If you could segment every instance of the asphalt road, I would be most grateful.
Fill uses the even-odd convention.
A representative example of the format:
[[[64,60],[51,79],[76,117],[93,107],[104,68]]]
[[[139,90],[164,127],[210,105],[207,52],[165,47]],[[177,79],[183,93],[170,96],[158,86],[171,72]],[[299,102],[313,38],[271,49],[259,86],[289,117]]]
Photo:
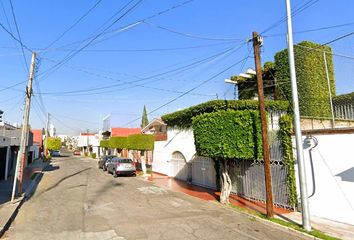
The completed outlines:
[[[301,239],[299,236],[285,229],[265,224],[251,217],[246,216],[215,202],[209,202],[158,187],[140,177],[124,177],[114,178],[110,175],[97,168],[97,161],[88,158],[72,157],[54,158],[51,165],[46,169],[34,196],[24,203],[11,227],[5,235],[5,239],[25,240],[40,239],[98,239],[102,240],[145,239],[240,239],[266,240]]]

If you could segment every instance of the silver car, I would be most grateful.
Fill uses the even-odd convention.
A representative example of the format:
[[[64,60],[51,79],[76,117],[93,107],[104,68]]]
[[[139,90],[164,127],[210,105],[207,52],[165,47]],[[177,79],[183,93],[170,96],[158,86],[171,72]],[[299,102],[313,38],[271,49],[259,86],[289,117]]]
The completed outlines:
[[[107,170],[108,172],[113,174],[114,177],[117,177],[119,175],[129,175],[136,176],[136,167],[134,162],[129,158],[123,158],[115,157],[110,160],[107,165]]]

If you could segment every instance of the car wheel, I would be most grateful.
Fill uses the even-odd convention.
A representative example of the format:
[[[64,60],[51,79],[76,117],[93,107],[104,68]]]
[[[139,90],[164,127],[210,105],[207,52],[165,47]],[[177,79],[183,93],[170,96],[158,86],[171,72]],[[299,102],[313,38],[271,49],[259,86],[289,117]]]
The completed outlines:
[[[115,178],[119,177],[118,176],[115,169],[113,171],[113,177]]]

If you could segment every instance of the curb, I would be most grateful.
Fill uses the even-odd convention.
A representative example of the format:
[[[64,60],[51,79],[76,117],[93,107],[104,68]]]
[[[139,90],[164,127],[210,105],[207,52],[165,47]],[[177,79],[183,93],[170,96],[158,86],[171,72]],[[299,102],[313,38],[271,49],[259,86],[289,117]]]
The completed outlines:
[[[37,174],[21,197],[19,197],[17,202],[13,204],[17,204],[16,208],[14,210],[5,224],[0,231],[0,238],[2,237],[9,228],[16,217],[20,208],[25,201],[33,194],[33,191],[38,184],[38,182],[37,181],[40,175],[41,174]],[[49,162],[45,162],[47,163],[42,167],[42,170],[37,173],[43,173],[43,170],[48,166]]]

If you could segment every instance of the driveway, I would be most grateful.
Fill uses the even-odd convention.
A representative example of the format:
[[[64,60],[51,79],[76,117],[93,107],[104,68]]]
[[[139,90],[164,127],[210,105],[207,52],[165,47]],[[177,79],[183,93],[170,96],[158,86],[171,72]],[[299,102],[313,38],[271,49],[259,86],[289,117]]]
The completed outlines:
[[[66,158],[55,158],[45,172],[35,194],[23,205],[11,227],[5,235],[5,239],[27,240],[36,239],[98,239],[102,240],[145,239],[238,239],[270,240],[283,239],[300,239],[299,236],[287,230],[269,225],[220,205],[216,202],[202,200],[180,193],[170,191],[138,177],[122,177],[116,178],[97,168],[97,161],[88,158],[68,157]]]

